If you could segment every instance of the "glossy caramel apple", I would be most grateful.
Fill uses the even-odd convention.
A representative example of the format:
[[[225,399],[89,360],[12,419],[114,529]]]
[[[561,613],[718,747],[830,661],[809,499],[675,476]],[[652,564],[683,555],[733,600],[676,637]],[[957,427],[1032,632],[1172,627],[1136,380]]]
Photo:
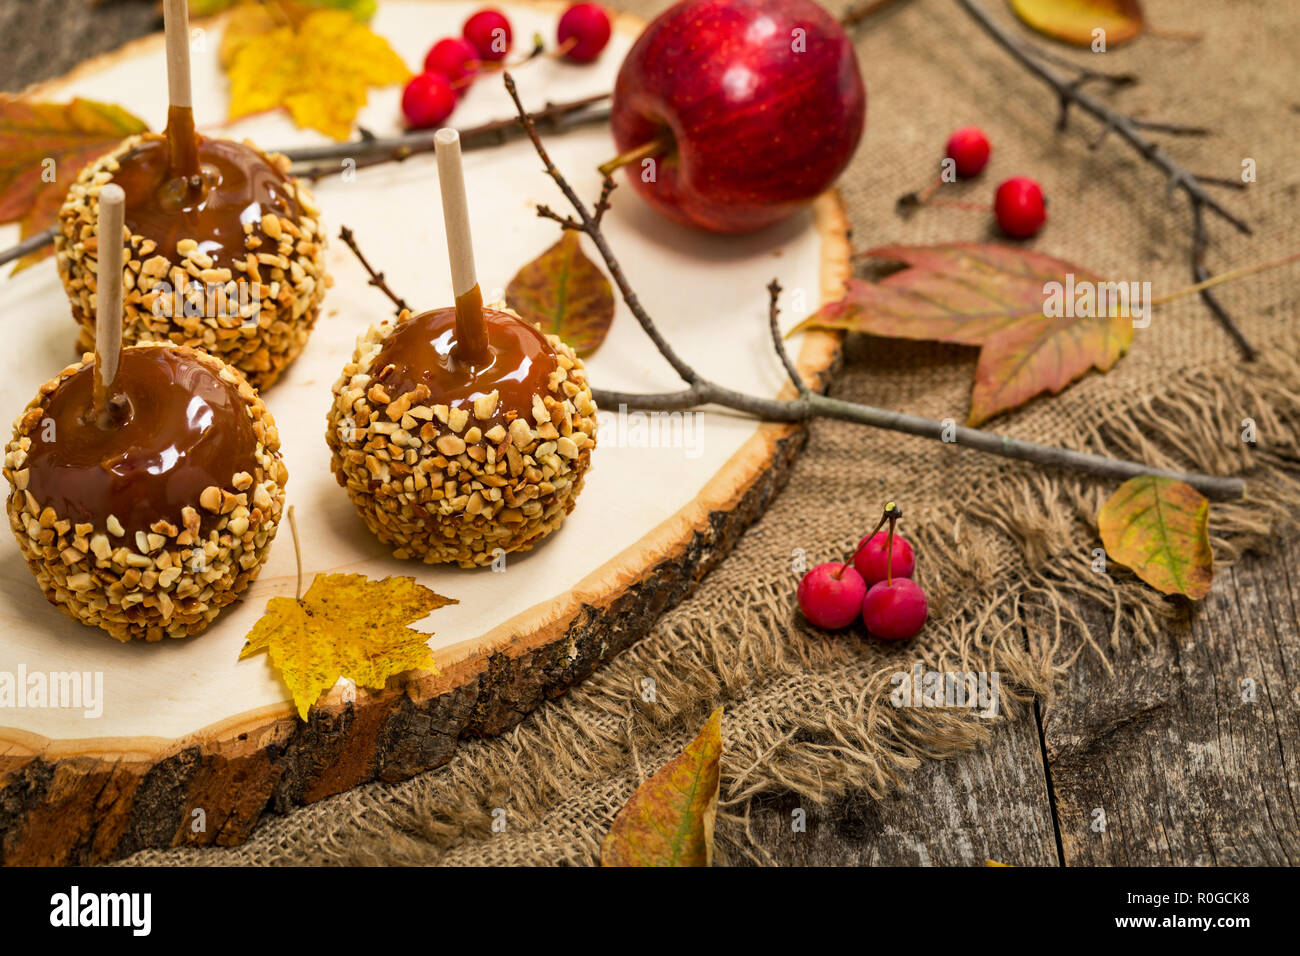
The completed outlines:
[[[487,565],[507,553],[530,548],[561,524],[581,491],[596,437],[596,410],[580,358],[556,336],[546,336],[507,309],[482,309],[484,336],[476,361],[465,361],[457,337],[457,309],[444,308],[371,327],[359,340],[352,359],[335,385],[327,432],[332,469],[371,531],[394,548],[394,556],[470,567]]]
[[[286,475],[274,422],[255,390],[238,372],[217,358],[188,347],[144,344],[122,350],[116,378],[116,401],[111,422],[98,419],[92,400],[94,360],[90,354],[46,384],[19,418],[6,451],[4,474],[11,484],[7,513],[25,557],[48,599],[81,622],[102,628],[119,640],[177,638],[200,632],[256,578],[280,520]]]
[[[126,250],[124,343],[165,341],[203,349],[237,367],[259,390],[271,386],[305,346],[330,280],[323,264],[326,239],[318,218],[320,212],[308,188],[288,174],[289,161],[283,156],[265,154],[251,144],[197,135],[190,111],[173,109],[167,134],[136,135],[81,171],[60,211],[55,246],[59,272],[81,332],[77,347],[86,351],[94,345],[98,194],[106,183],[118,183],[126,192],[125,235]]]

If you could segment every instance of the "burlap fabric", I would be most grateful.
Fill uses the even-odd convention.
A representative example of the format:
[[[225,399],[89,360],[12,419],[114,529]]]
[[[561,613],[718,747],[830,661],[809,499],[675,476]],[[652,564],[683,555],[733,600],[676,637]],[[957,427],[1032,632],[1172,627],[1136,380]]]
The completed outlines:
[[[921,761],[977,745],[999,727],[949,711],[894,709],[888,702],[889,676],[919,660],[937,669],[997,670],[1015,694],[1044,696],[1077,654],[1137,653],[1155,628],[1180,628],[1177,609],[1125,575],[1092,573],[1096,509],[1115,484],[1046,472],[940,443],[819,421],[786,489],[728,559],[639,644],[499,739],[464,742],[450,765],[401,784],[365,786],[263,824],[245,845],[229,850],[146,852],[131,862],[217,864],[430,862],[464,864],[593,864],[610,821],[638,783],[685,744],[715,705],[724,704],[725,761],[717,838],[722,861],[754,856],[744,823],[752,799],[792,791],[809,807],[849,791],[881,795]],[[951,194],[986,202],[997,180],[1020,173],[1038,178],[1050,198],[1050,225],[1032,245],[1113,278],[1152,282],[1157,294],[1189,284],[1188,212],[1179,199],[1171,207],[1162,178],[1113,137],[1090,151],[1097,126],[1079,116],[1070,132],[1056,133],[1052,93],[1000,51],[950,0],[904,0],[855,30],[870,98],[866,138],[842,185],[857,245],[991,238],[989,215],[930,208],[903,222],[894,212],[895,197],[930,180],[947,131],[978,122],[995,145],[983,178]],[[1295,327],[1297,272],[1283,269],[1228,285],[1219,294],[1263,355],[1247,367],[1195,297],[1160,308],[1119,365],[991,424],[1015,437],[1251,478],[1251,500],[1211,510],[1215,552],[1220,569],[1294,517],[1300,494],[1285,469],[1300,460],[1300,364]],[[1147,0],[1148,19],[1157,25],[1205,33],[1198,44],[1151,37],[1101,56],[1053,48],[1091,66],[1137,72],[1142,83],[1113,97],[1130,113],[1211,127],[1213,137],[1172,141],[1169,149],[1193,171],[1236,177],[1245,158],[1256,160],[1259,181],[1248,192],[1223,194],[1256,228],[1249,240],[1211,219],[1211,262],[1218,272],[1299,249],[1295,15],[1291,3]],[[808,631],[795,610],[792,550],[803,547],[814,562],[844,555],[890,495],[904,502],[933,616],[922,636],[902,647]],[[975,362],[974,350],[850,337],[833,394],[936,418],[965,419]],[[1102,605],[1116,625],[1110,636],[1088,636],[1077,615],[1089,601]],[[1242,446],[1241,421],[1258,422],[1259,448]],[[493,834],[490,813],[504,807],[508,829]],[[639,697],[645,676],[657,682],[655,704]],[[1005,3],[983,0],[986,8],[1011,23]],[[1027,708],[1010,701],[1002,719],[1017,719]],[[649,16],[668,4],[626,5]]]

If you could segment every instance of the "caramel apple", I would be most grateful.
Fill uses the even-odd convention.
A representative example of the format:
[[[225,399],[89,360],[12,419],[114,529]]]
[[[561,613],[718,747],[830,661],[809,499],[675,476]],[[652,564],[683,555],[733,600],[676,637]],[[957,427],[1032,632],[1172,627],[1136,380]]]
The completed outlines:
[[[315,200],[305,185],[288,174],[289,159],[263,153],[253,144],[197,135],[190,100],[185,0],[167,0],[170,107],[166,133],[135,135],[79,172],[60,211],[54,242],[59,272],[81,330],[77,348],[88,351],[94,340],[94,297],[98,273],[98,195],[105,184],[116,183],[127,193],[125,220],[128,236],[124,339],[127,343],[166,342],[204,349],[239,369],[256,388],[269,388],[305,346],[329,283],[324,261],[325,238]]]
[[[280,520],[286,477],[275,423],[255,390],[240,373],[219,358],[186,346],[150,342],[123,349],[108,317],[121,301],[121,287],[107,280],[100,287],[101,308],[96,349],[43,385],[18,419],[6,450],[3,472],[11,487],[6,510],[23,554],[48,600],[82,623],[101,628],[120,641],[182,637],[200,632],[256,578]],[[121,190],[108,185],[103,194],[104,235],[121,234]],[[105,241],[105,265],[122,261]]]
[[[452,130],[438,133],[437,150],[457,305],[371,326],[359,339],[351,360],[334,386],[326,437],[331,453],[331,468],[370,530],[399,557],[471,567],[489,565],[501,554],[528,549],[561,524],[581,491],[596,439],[596,409],[580,358],[557,337],[545,335],[507,308],[483,308],[472,261],[458,139]]]

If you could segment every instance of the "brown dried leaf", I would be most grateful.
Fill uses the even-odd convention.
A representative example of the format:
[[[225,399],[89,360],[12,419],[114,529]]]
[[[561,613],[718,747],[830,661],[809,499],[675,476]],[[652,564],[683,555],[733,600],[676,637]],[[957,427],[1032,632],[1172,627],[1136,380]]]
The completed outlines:
[[[585,357],[595,351],[604,341],[614,317],[615,306],[611,284],[601,271],[581,250],[578,234],[572,230],[564,232],[560,240],[519,271],[509,284],[505,292],[507,304],[527,320],[539,324],[543,332],[556,335]]]
[[[722,708],[718,707],[711,715],[703,730],[685,750],[639,787],[627,804],[618,814],[602,845],[602,866],[711,866],[713,854],[713,831],[720,785],[721,731]]]
[[[1181,594],[1197,601],[1208,593],[1213,579],[1213,559],[1208,532],[1209,501],[1188,484],[1165,477],[1145,475],[1129,479],[1103,504],[1098,516],[1098,528],[1107,553],[1114,560],[1130,568],[1145,582],[1165,594]]]
[[[1139,0],[1009,0],[1014,11],[1030,27],[1057,40],[1083,47],[1091,47],[1094,42],[1094,30],[1103,29],[1106,47],[1118,46],[1135,38],[1144,26],[1143,12]]]

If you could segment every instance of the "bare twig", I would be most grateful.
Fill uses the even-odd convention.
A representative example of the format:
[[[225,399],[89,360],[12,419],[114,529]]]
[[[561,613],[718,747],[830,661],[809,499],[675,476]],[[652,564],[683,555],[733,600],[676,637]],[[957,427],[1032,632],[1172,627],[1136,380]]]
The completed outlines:
[[[599,223],[550,158],[519,99],[513,80],[508,74],[503,79],[519,113],[519,119],[549,175],[572,206],[577,218],[567,220],[547,208],[539,208],[539,215],[559,221],[567,228],[576,228],[591,239],[636,321],[688,387],[677,391],[658,394],[641,394],[602,390],[594,391],[597,402],[607,407],[635,406],[665,410],[688,409],[706,405],[722,406],[762,420],[778,422],[806,422],[816,418],[832,418],[955,443],[1000,456],[1052,467],[1066,468],[1099,477],[1122,480],[1145,473],[1177,478],[1215,499],[1241,497],[1245,484],[1239,479],[1168,471],[1137,463],[1037,444],[970,428],[831,398],[803,387],[796,399],[778,399],[741,393],[708,380],[675,353],[629,285]],[[774,284],[768,288],[772,298],[768,324],[775,325],[778,287]],[[782,346],[778,350],[788,374],[798,374]]]
[[[0,266],[19,259],[38,250],[53,242],[55,230],[51,228],[25,239],[14,246],[0,252]]]
[[[791,381],[801,396],[807,396],[811,391],[804,382],[789,354],[779,327],[779,299],[782,288],[775,277],[767,287],[770,295],[769,316],[769,327],[774,347]]]
[[[402,162],[412,156],[433,151],[436,130],[421,130],[396,137],[380,138],[365,133],[350,142],[283,150],[295,164],[294,173],[313,180],[343,172],[342,160],[353,160],[353,170],[392,162]],[[609,110],[601,105],[610,98],[608,93],[602,93],[567,102],[549,103],[531,115],[552,133],[608,120]],[[516,120],[512,117],[459,129],[463,150],[501,145],[521,134]]]
[[[352,230],[346,226],[342,226],[339,237],[354,254],[369,275],[369,284],[381,290],[394,304],[399,312],[410,310],[406,302],[393,291],[386,281],[383,273],[375,270],[368,261],[357,244]]]
[[[1239,349],[1247,360],[1253,360],[1257,354],[1257,350],[1244,335],[1213,292],[1208,289],[1204,289],[1199,292],[1202,300],[1237,344]],[[1204,282],[1210,278],[1211,274],[1204,264],[1204,257],[1208,241],[1202,208],[1198,204],[1192,203],[1193,224],[1192,261],[1193,278],[1197,282]]]
[[[1056,93],[1061,109],[1057,128],[1065,128],[1069,109],[1076,106],[1102,123],[1102,136],[1111,130],[1166,176],[1170,193],[1181,190],[1188,199],[1192,215],[1192,269],[1199,282],[1211,275],[1203,262],[1208,241],[1204,221],[1206,213],[1213,213],[1245,235],[1252,232],[1251,227],[1206,192],[1199,178],[1174,161],[1159,145],[1144,134],[1143,130],[1190,135],[1202,135],[1200,128],[1156,123],[1115,112],[1083,91],[1077,79],[1069,79],[1046,64],[1042,53],[1022,44],[999,24],[974,0],[955,0],[965,12],[996,42]],[[1248,360],[1258,354],[1231,317],[1208,291],[1202,291],[1202,299]]]
[[[507,71],[503,77],[506,88],[515,104],[519,115],[519,120],[550,176],[557,184],[578,215],[581,223],[568,219],[568,224],[545,206],[538,206],[538,216],[555,219],[567,228],[577,228],[587,234],[602,256],[613,280],[629,309],[660,352],[682,379],[691,385],[700,379],[698,373],[680,358],[659,332],[641,304],[611,250],[596,220],[553,163],[543,145],[530,116],[523,108],[512,76]]]

